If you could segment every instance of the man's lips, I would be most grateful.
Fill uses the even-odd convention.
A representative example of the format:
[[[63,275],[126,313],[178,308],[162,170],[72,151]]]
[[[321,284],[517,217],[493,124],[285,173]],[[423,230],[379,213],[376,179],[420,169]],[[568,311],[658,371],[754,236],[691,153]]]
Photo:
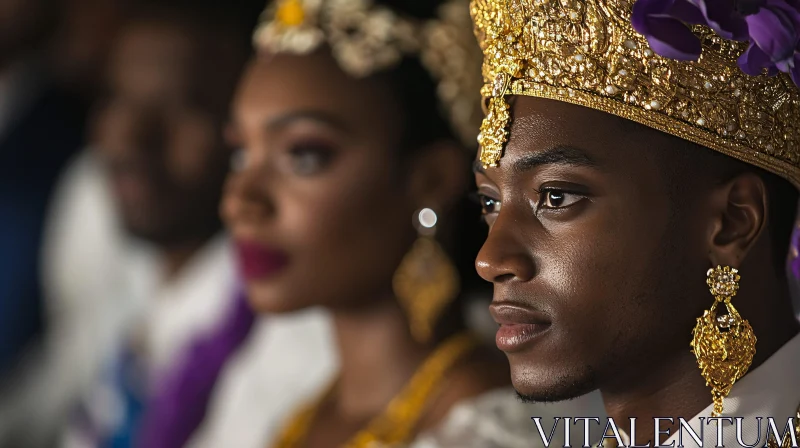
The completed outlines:
[[[500,350],[508,353],[521,350],[528,344],[550,328],[551,322],[548,316],[538,311],[530,309],[520,305],[507,302],[495,302],[490,305],[490,313],[499,326],[496,336],[496,344]]]

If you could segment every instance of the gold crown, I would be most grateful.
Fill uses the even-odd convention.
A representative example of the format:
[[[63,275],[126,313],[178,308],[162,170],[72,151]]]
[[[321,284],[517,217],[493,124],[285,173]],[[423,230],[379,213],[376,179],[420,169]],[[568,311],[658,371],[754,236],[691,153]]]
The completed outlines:
[[[522,95],[552,99],[592,108],[628,119],[718,151],[779,175],[800,187],[800,93],[788,76],[749,76],[739,69],[735,60],[746,48],[746,44],[725,40],[706,27],[696,26],[692,29],[702,42],[702,55],[698,61],[677,61],[658,56],[651,50],[645,38],[634,30],[630,22],[633,3],[623,0],[472,0],[471,9],[477,37],[484,54],[482,95],[489,104],[479,137],[482,163],[486,166],[497,166],[508,137],[510,111],[505,95]]]
[[[416,56],[438,84],[438,97],[455,133],[466,145],[473,146],[482,117],[480,98],[477,93],[482,83],[480,75],[481,52],[474,40],[469,12],[468,0],[451,0],[440,7],[436,19],[424,21],[407,18],[387,7],[374,5],[372,0],[277,0],[266,9],[261,22],[254,34],[254,42],[257,48],[272,53],[309,54],[326,43],[341,69],[353,77],[362,78],[397,66],[405,56]]]

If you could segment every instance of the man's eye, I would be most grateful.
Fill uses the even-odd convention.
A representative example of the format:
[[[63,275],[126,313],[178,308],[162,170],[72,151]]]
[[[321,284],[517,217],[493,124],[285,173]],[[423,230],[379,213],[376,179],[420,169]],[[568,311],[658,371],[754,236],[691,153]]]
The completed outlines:
[[[540,208],[553,209],[566,208],[584,199],[584,196],[566,192],[566,191],[554,189],[544,190],[540,193]]]
[[[476,195],[478,203],[481,207],[483,215],[488,215],[496,213],[500,211],[502,205],[500,201],[484,195],[482,194],[478,194]]]

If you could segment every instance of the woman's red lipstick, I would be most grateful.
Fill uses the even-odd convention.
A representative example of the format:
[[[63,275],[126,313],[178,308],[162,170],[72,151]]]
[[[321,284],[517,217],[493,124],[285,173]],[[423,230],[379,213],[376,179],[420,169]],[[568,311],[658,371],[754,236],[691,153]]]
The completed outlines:
[[[258,243],[246,241],[237,241],[236,246],[240,271],[246,281],[265,280],[275,275],[288,265],[289,258],[285,252],[262,245]]]
[[[490,307],[490,312],[499,326],[496,336],[496,345],[502,351],[507,353],[522,350],[524,346],[549,329],[551,323],[546,315],[520,306],[506,303],[493,303]]]

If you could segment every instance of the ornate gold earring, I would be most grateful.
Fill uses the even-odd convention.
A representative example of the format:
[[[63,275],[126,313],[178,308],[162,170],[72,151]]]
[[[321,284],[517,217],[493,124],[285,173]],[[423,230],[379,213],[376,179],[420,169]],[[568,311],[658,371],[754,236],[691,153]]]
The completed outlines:
[[[393,282],[394,293],[409,318],[412,336],[420,343],[427,343],[431,339],[434,328],[443,310],[459,294],[459,276],[455,267],[434,237],[437,220],[436,212],[427,207],[414,215],[418,233],[418,238],[400,264],[394,275]]]
[[[734,383],[748,371],[755,353],[756,337],[749,322],[743,318],[730,302],[738,290],[740,277],[736,269],[719,266],[708,271],[707,276],[707,283],[715,300],[710,310],[705,311],[702,317],[697,319],[697,323],[693,331],[692,350],[695,355],[703,377],[706,381],[706,385],[711,387],[714,406],[712,417],[720,416],[723,411],[723,400],[729,394]],[[718,315],[719,304],[724,304],[728,314]]]

